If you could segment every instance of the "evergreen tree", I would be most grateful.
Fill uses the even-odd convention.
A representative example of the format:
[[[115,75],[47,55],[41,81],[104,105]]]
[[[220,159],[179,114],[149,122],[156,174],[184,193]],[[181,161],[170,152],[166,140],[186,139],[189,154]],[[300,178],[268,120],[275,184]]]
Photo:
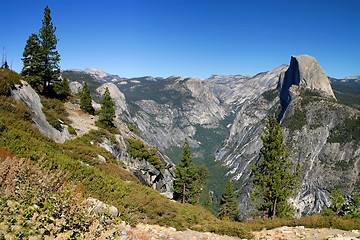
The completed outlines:
[[[109,89],[106,86],[102,101],[100,113],[99,111],[99,120],[110,126],[112,126],[113,125],[112,121],[114,120],[115,116],[115,112],[114,107],[115,105],[110,95]]]
[[[43,66],[41,63],[41,58],[40,54],[41,52],[41,45],[40,40],[37,34],[33,33],[34,34],[31,34],[27,41],[24,49],[23,56],[22,60],[24,65],[23,66],[22,71],[21,73],[34,89],[39,90],[41,82],[41,72],[43,72]]]
[[[42,93],[47,95],[52,93],[52,88],[55,82],[59,81],[60,73],[59,63],[60,61],[60,56],[56,49],[56,47],[58,40],[55,35],[56,27],[53,26],[50,9],[47,5],[44,10],[44,17],[42,21],[42,26],[39,34],[31,34],[26,43],[24,50],[22,59],[24,64],[22,71],[22,75],[25,76],[32,86],[36,89],[40,91],[40,86],[42,89]]]
[[[211,192],[208,192],[206,195],[204,202],[203,201],[202,206],[206,209],[211,212],[212,210],[213,203],[212,199]]]
[[[59,64],[60,60],[60,56],[56,49],[56,47],[58,40],[55,34],[56,28],[53,24],[52,21],[50,8],[47,5],[44,10],[44,18],[42,22],[42,27],[41,27],[39,36],[41,44],[41,63],[43,67],[41,74],[43,87],[43,94],[49,94],[53,83],[59,79],[60,75],[60,69]]]
[[[284,143],[284,139],[281,132],[280,126],[274,116],[270,116],[268,122],[263,130],[265,135],[261,137],[263,142],[263,146],[260,151],[261,156],[257,164],[253,166],[252,181],[254,187],[254,191],[252,194],[252,198],[258,210],[262,211],[263,217],[267,216],[273,218],[279,215],[286,215],[285,211],[291,211],[292,209],[287,201],[294,193],[298,186],[297,177],[300,172],[300,168],[298,164],[295,172],[290,172],[294,164],[288,160],[288,151]]]
[[[92,106],[92,99],[91,95],[90,90],[86,82],[84,82],[83,85],[83,87],[80,93],[80,108],[84,111],[88,113],[93,115],[94,113],[94,109]]]
[[[55,82],[54,86],[54,90],[57,97],[61,99],[66,99],[69,95],[70,97],[70,89],[69,82],[68,78],[65,77],[60,81]]]
[[[333,189],[330,195],[331,203],[331,207],[335,214],[339,216],[342,215],[341,211],[342,211],[344,207],[346,202],[345,199],[344,195],[342,191],[336,188],[337,189]]]
[[[191,155],[191,150],[189,146],[188,140],[186,139],[182,149],[182,156],[180,161],[176,169],[176,175],[174,183],[174,199],[179,201],[184,204],[184,203],[188,203],[193,204],[197,202],[198,198],[199,190],[199,186],[197,185],[198,177],[198,170],[193,161]]]
[[[239,213],[238,202],[235,195],[234,188],[230,180],[228,180],[225,186],[225,188],[224,192],[221,197],[219,210],[218,211],[218,215],[220,219],[225,219],[236,220],[237,216]]]

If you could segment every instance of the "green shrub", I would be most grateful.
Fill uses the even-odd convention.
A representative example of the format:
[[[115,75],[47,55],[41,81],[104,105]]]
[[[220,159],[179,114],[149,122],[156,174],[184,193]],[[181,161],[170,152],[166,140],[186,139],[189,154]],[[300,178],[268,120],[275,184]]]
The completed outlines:
[[[71,126],[70,127],[69,125],[68,130],[71,135],[77,135],[76,130]]]
[[[293,115],[289,117],[285,117],[280,125],[287,128],[293,131],[295,130],[299,130],[304,126],[306,125],[306,112],[299,108],[295,108],[294,111]]]
[[[138,139],[129,138],[125,139],[129,142],[130,146],[130,155],[134,158],[140,160],[145,160],[152,164],[155,168],[161,171],[164,167],[164,165],[161,161],[157,153],[157,149],[156,148],[147,146],[144,142]]]
[[[62,101],[58,99],[53,98],[49,98],[42,96],[41,97],[41,101],[43,105],[43,109],[42,109],[46,117],[48,122],[55,128],[59,130],[62,130],[61,122],[66,124],[70,124],[70,120],[68,118],[68,114],[66,110]]]
[[[328,141],[332,143],[344,143],[354,141],[360,142],[360,117],[356,118],[346,118],[345,121],[340,124],[336,125],[330,132],[330,136],[328,137]]]
[[[10,87],[14,86],[16,84],[20,84],[20,82],[21,76],[17,73],[16,72],[9,69],[0,69],[0,95],[10,96]]]
[[[97,127],[107,130],[109,133],[116,134],[120,134],[120,132],[116,126],[109,124],[105,123],[107,122],[101,121],[96,121],[95,124]]]
[[[5,124],[1,121],[0,122],[0,132],[3,132],[6,128]]]
[[[276,90],[269,90],[264,92],[263,91],[262,95],[267,101],[272,102],[274,100],[275,100],[276,97],[279,96],[279,92]]]

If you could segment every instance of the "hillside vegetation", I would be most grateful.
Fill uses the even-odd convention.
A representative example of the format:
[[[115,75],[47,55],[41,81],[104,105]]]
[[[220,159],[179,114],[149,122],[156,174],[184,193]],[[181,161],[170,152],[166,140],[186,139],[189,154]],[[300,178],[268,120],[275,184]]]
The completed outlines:
[[[0,96],[0,144],[1,154],[0,159],[3,166],[7,162],[21,162],[13,172],[19,172],[19,176],[15,175],[15,179],[25,178],[22,172],[31,171],[34,166],[40,173],[32,176],[34,182],[48,181],[54,178],[63,183],[45,195],[43,191],[34,191],[43,187],[32,186],[31,181],[24,190],[24,194],[19,195],[18,191],[7,191],[8,187],[6,183],[12,182],[10,174],[3,174],[0,182],[2,205],[7,206],[13,204],[21,206],[18,210],[7,209],[7,211],[17,211],[22,213],[33,204],[38,205],[50,204],[54,215],[51,221],[63,221],[61,216],[68,214],[73,215],[71,208],[62,214],[58,202],[51,200],[62,196],[61,202],[75,203],[74,209],[79,202],[71,193],[63,197],[63,192],[59,190],[62,186],[70,186],[71,190],[75,187],[80,199],[90,196],[101,200],[118,208],[120,217],[117,221],[123,220],[133,225],[140,222],[174,227],[179,230],[184,229],[192,229],[200,231],[207,231],[241,237],[247,237],[251,236],[241,223],[221,221],[201,207],[171,201],[154,190],[140,184],[132,174],[121,166],[111,154],[90,143],[110,133],[106,130],[95,131],[74,140],[59,144],[42,135],[33,124],[31,115],[23,104],[8,96]],[[36,223],[26,223],[26,229],[12,227],[27,219],[25,212],[17,219],[9,220],[7,215],[0,218],[2,222],[12,223],[11,227],[8,224],[6,232],[23,235],[30,234],[50,235],[70,230],[66,228],[52,232],[33,230],[38,228]],[[107,163],[100,163],[94,160],[99,153],[107,159]],[[22,205],[23,201],[31,201],[28,205]],[[29,195],[29,200],[23,197]],[[47,176],[41,172],[48,172]],[[2,171],[11,171],[6,168]]]

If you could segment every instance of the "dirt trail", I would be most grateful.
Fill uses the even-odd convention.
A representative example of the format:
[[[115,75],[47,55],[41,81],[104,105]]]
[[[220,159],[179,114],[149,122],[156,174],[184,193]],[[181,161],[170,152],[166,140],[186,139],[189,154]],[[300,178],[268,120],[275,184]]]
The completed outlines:
[[[95,121],[97,120],[97,116],[93,116],[85,113],[81,110],[79,105],[68,102],[64,104],[65,108],[69,115],[68,117],[72,122],[72,127],[76,130],[77,134],[77,137],[83,135],[87,133],[91,130],[97,130],[98,128],[99,127],[95,126]]]

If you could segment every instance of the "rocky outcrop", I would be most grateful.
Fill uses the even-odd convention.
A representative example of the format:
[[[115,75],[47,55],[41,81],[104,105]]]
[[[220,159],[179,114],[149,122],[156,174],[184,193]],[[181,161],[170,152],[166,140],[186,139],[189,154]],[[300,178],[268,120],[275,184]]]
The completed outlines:
[[[307,90],[316,91],[323,96],[333,98],[331,99],[336,99],[330,84],[330,81],[327,76],[323,69],[313,56],[303,55],[298,56],[292,56],[289,67],[285,73],[284,78],[280,78],[278,86],[280,90],[280,95],[282,110],[279,116],[279,119],[282,119],[285,112],[290,102],[293,97],[300,94]]]
[[[110,214],[111,217],[115,218],[119,215],[117,207],[111,206],[97,199],[90,197],[86,199],[85,199],[82,204],[87,205],[88,207],[89,212],[93,212],[99,214],[99,215],[103,215]]]
[[[105,83],[95,90],[101,95],[103,95],[105,91],[106,88],[108,88],[110,95],[115,104],[115,113],[117,117],[119,117],[124,113],[128,115],[130,115],[129,114],[126,102],[125,96],[118,88],[115,84],[111,83]]]
[[[277,86],[279,77],[288,69],[288,65],[284,64],[270,71],[258,74],[254,76],[228,75],[227,76],[215,75],[208,79],[206,81],[216,96],[224,103],[231,108],[235,109],[246,101],[257,98],[264,92],[273,89]]]
[[[72,82],[69,84],[70,90],[72,94],[78,94],[82,89],[83,85],[80,83],[76,81]]]
[[[70,135],[67,129],[67,126],[63,125],[63,131],[60,131],[53,127],[48,123],[44,114],[42,110],[43,106],[40,99],[38,95],[32,87],[25,81],[21,81],[21,85],[16,85],[11,91],[11,95],[16,99],[21,101],[25,103],[32,115],[32,119],[40,131],[46,136],[52,138],[56,142],[61,143],[68,139],[70,139]]]
[[[172,198],[172,194],[173,182],[175,178],[175,165],[164,155],[160,152],[156,152],[159,156],[161,161],[165,166],[162,171],[157,170],[154,166],[145,160],[141,160],[132,158],[129,153],[130,149],[126,140],[126,136],[122,135],[116,135],[117,143],[113,143],[108,139],[106,137],[100,145],[100,146],[112,153],[118,159],[124,162],[129,170],[133,172],[136,177],[138,178],[141,183],[150,187],[167,196],[168,198]],[[135,136],[131,136],[132,138],[136,138]]]

